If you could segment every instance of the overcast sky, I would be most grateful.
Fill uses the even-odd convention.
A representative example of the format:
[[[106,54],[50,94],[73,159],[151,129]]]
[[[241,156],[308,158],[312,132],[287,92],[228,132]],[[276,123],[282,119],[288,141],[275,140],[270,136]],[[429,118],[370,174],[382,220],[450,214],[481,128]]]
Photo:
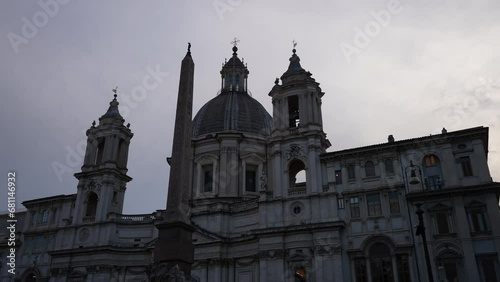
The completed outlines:
[[[451,131],[478,126],[490,127],[488,159],[493,180],[500,181],[500,1],[441,1],[334,1],[193,0],[159,1],[67,1],[61,5],[52,0],[34,1],[0,1],[0,91],[2,99],[0,115],[1,141],[0,151],[2,180],[5,184],[7,171],[16,170],[18,183],[17,203],[34,198],[76,193],[77,180],[72,176],[83,165],[77,156],[86,139],[85,132],[107,110],[114,86],[118,86],[120,109],[134,134],[129,153],[129,175],[134,178],[127,186],[124,213],[148,213],[165,208],[169,169],[165,161],[171,150],[180,63],[186,52],[187,42],[192,42],[192,54],[195,64],[194,113],[219,91],[221,63],[232,54],[230,40],[239,38],[239,56],[244,58],[250,72],[248,84],[253,96],[271,113],[271,100],[268,94],[277,78],[287,69],[293,38],[298,42],[297,50],[302,66],[313,74],[325,93],[323,100],[324,130],[332,144],[331,151],[386,142],[390,133],[398,140],[440,133],[442,126]],[[0,210],[6,210],[6,189],[2,189]],[[148,79],[146,95],[137,93]]]

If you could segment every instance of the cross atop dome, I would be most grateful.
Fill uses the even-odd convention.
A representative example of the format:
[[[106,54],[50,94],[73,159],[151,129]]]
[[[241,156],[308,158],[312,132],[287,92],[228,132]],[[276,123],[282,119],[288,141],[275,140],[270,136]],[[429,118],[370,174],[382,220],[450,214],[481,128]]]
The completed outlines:
[[[238,46],[237,45],[240,41],[240,39],[239,41],[236,37],[229,43],[233,44],[234,47]]]
[[[239,40],[235,37],[230,43],[233,45],[232,51],[233,49],[233,55],[237,55],[237,53],[236,53],[238,49],[237,46],[237,44],[241,41]]]

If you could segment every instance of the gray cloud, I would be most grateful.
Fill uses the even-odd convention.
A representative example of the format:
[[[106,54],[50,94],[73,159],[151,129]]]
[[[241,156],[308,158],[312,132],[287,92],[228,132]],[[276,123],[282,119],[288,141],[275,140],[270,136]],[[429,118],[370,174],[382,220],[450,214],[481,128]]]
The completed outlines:
[[[164,159],[170,155],[180,62],[185,53],[188,40],[193,44],[192,51],[196,66],[194,112],[216,95],[220,82],[220,67],[225,58],[231,56],[231,39],[235,36],[241,40],[238,54],[247,61],[250,72],[249,87],[255,97],[271,112],[271,102],[267,94],[273,86],[273,80],[286,70],[294,39],[298,41],[297,49],[303,67],[311,71],[326,93],[323,101],[324,129],[333,145],[332,150],[385,142],[389,133],[400,139],[439,133],[434,129],[444,127],[450,131],[479,125],[490,126],[490,169],[495,181],[500,177],[500,142],[498,109],[499,101],[498,83],[500,14],[498,1],[448,1],[438,5],[431,1],[400,1],[404,11],[394,17],[349,64],[339,48],[341,42],[353,42],[357,27],[363,29],[373,18],[371,12],[385,9],[390,1],[357,1],[350,3],[335,1],[233,1],[219,0],[232,6],[221,18],[211,1],[149,1],[145,4],[131,1],[69,1],[25,44],[20,44],[16,54],[7,36],[11,31],[22,36],[23,16],[29,20],[42,9],[37,2],[9,1],[0,3],[0,58],[3,66],[0,70],[0,90],[3,97],[0,114],[2,134],[0,153],[2,174],[14,168],[19,174],[18,202],[37,197],[76,193],[76,182],[71,173],[64,173],[61,183],[50,166],[54,162],[66,163],[67,147],[76,149],[79,142],[85,140],[84,131],[105,112],[112,97],[111,89],[118,85],[121,96],[130,96],[134,87],[141,84],[149,66],[159,65],[169,76],[132,109],[126,119],[135,135],[130,146],[129,173],[134,179],[128,186],[125,208],[126,213],[145,213],[165,207],[169,168]],[[459,117],[452,119],[448,114],[459,111]],[[0,201],[4,202],[6,195],[0,194]]]

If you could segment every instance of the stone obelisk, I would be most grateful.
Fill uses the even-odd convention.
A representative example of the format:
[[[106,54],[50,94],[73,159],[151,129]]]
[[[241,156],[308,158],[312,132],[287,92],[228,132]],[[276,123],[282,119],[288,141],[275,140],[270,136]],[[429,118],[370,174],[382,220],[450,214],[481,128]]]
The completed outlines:
[[[159,232],[154,252],[154,263],[151,270],[151,281],[185,281],[181,279],[167,280],[183,273],[188,282],[194,257],[194,247],[192,241],[193,228],[190,223],[189,214],[189,205],[191,177],[191,154],[192,118],[193,84],[194,80],[194,63],[192,59],[190,49],[192,44],[188,43],[188,52],[182,61],[176,112],[172,156],[168,161],[170,165],[170,172],[166,212],[162,214],[164,219],[156,226]]]

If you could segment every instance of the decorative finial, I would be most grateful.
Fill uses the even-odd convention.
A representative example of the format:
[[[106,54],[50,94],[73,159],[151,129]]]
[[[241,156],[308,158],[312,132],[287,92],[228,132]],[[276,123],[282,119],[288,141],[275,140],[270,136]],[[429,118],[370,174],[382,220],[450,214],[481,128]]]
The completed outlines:
[[[443,126],[442,133],[442,134],[446,134],[447,132],[447,131]]]
[[[129,128],[130,128],[130,123],[128,123],[126,127]]]
[[[234,47],[238,46],[237,45],[240,41],[240,39],[239,41],[236,37],[229,43],[233,44]]]
[[[96,124],[95,119],[92,123],[92,125],[94,128]]]
[[[277,85],[278,83],[279,85],[279,78],[276,78],[274,83]]]
[[[295,46],[296,48],[297,44],[297,43],[294,39],[292,40],[293,48],[292,52],[295,54],[296,52]]]
[[[231,44],[233,44],[233,49],[232,47],[233,53],[233,55],[237,55],[237,51],[238,51],[237,45],[240,40],[239,41],[236,37],[232,40],[234,41],[231,41]]]
[[[114,98],[118,97],[117,96],[117,91],[118,87],[116,85],[115,89],[111,90],[114,92]]]
[[[192,43],[188,42],[188,53],[190,53],[191,44]]]

